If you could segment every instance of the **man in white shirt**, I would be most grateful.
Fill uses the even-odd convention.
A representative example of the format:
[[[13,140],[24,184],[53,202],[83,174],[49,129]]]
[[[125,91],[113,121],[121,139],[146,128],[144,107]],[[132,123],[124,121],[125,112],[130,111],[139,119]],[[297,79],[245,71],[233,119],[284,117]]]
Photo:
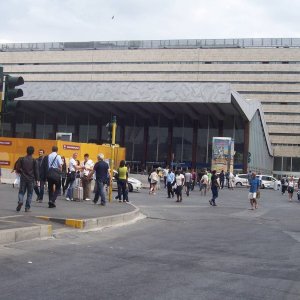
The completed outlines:
[[[67,176],[69,176],[69,185],[67,190],[66,199],[68,201],[73,201],[73,192],[75,187],[76,179],[76,171],[80,170],[81,168],[78,164],[76,160],[78,156],[78,153],[74,153],[72,157],[69,161],[69,172]]]
[[[91,179],[89,179],[89,175],[93,169],[94,165],[93,161],[89,159],[89,154],[85,154],[84,156],[84,160],[81,165],[82,171],[82,178],[83,196],[83,200],[89,201],[90,200],[91,183]]]
[[[169,173],[169,169],[168,166],[164,169],[163,170],[164,184],[165,189],[167,186],[167,177]]]
[[[61,172],[63,163],[60,155],[57,154],[58,148],[57,146],[53,146],[52,149],[52,153],[48,155],[48,160],[47,160],[43,160],[48,163],[48,170],[47,179],[48,183],[49,203],[48,201],[49,208],[54,208],[56,207],[55,202],[59,193],[60,193],[61,185],[61,176],[57,176],[56,180],[55,178],[50,178],[49,174],[54,170],[58,174]],[[52,170],[50,172],[50,169],[54,169]]]

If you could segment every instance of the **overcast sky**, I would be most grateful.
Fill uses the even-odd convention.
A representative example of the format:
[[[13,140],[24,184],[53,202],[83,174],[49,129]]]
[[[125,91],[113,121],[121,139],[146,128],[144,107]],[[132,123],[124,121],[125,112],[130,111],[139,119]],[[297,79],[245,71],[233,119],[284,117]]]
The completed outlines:
[[[1,1],[0,8],[1,13],[0,42],[36,42],[79,41],[136,40],[167,39],[235,38],[278,37],[300,37],[300,0],[7,0]]]

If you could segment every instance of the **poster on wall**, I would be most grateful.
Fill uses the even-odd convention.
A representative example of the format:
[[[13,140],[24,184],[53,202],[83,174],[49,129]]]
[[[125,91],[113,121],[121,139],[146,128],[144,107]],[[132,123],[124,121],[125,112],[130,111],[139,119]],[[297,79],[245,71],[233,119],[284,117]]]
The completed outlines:
[[[212,144],[212,164],[211,169],[216,170],[219,174],[223,169],[225,173],[226,172],[228,171],[233,172],[233,167],[234,145],[234,141],[229,137],[213,137]]]

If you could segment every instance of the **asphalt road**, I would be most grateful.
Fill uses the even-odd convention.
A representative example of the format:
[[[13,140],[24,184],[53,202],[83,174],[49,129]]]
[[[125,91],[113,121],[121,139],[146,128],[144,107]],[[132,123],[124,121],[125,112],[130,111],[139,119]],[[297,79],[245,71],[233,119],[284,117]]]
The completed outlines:
[[[160,191],[154,196],[149,196],[146,191],[130,195],[132,202],[141,208],[147,218],[130,225],[106,229],[101,231],[83,232],[72,231],[61,234],[52,239],[23,242],[0,248],[0,299],[66,299],[223,299],[300,299],[300,203],[296,200],[290,204],[285,196],[271,190],[262,192],[259,209],[255,211],[248,210],[247,189],[238,189],[234,191],[224,190],[220,192],[220,199],[217,207],[211,207],[208,203],[209,197],[200,197],[199,192],[194,190],[189,198],[185,197],[182,203],[175,203],[174,199],[167,199],[164,191]]]

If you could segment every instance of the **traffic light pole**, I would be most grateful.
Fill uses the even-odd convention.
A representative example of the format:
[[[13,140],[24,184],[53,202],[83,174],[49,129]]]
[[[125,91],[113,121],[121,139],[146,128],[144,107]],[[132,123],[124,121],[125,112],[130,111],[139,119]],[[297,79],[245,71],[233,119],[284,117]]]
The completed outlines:
[[[111,180],[109,188],[109,202],[113,201],[112,200],[112,183],[114,167],[115,148],[116,136],[116,131],[117,125],[116,120],[116,116],[113,116],[112,121],[112,132],[111,147],[111,151],[110,168],[110,180]]]

